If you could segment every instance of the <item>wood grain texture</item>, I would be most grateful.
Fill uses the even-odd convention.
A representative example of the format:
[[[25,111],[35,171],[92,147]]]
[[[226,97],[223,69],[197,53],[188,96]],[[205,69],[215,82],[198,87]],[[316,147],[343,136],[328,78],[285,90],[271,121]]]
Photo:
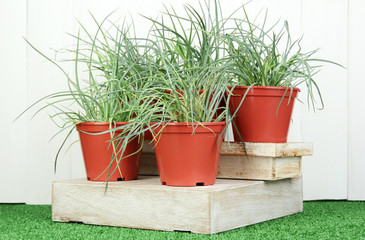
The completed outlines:
[[[212,232],[218,232],[249,225],[284,216],[302,212],[303,208],[303,203],[302,182],[301,178],[295,178],[276,181],[265,181],[255,185],[251,185],[233,190],[227,189],[217,190],[212,193]]]
[[[312,143],[245,143],[245,147],[240,143],[228,143],[226,142],[222,144],[221,155],[243,156],[272,157],[283,157],[304,156],[308,156],[313,154],[313,147]]]
[[[226,156],[222,155],[220,159],[217,174],[217,178],[245,179],[256,180],[274,180],[297,177],[301,176],[301,157],[276,158],[268,157],[252,157]]]
[[[263,148],[260,144],[259,147],[262,155],[265,150],[268,156],[248,156],[226,154],[222,153],[220,159],[217,174],[217,178],[243,179],[254,180],[274,180],[297,177],[301,176],[301,156],[279,157],[270,157],[273,155],[279,155],[284,156],[293,155],[297,155],[304,152],[306,148],[308,154],[311,149],[310,144],[264,144],[268,147]],[[159,175],[154,150],[152,145],[148,145],[144,147],[141,161],[141,165],[139,173],[141,175]],[[253,151],[256,151],[252,148]]]
[[[191,187],[171,187],[160,185],[159,177],[144,177],[139,180],[134,181],[110,183],[107,191],[105,194],[105,184],[83,180],[58,181],[53,183],[52,216],[53,221],[66,222],[79,222],[90,224],[174,231],[190,231],[196,233],[210,234],[224,231],[300,212],[302,211],[302,183],[301,178],[290,179],[271,182],[217,179],[216,184],[211,186]]]
[[[313,143],[245,143],[245,149],[241,143],[234,143],[222,142],[221,155],[240,156],[251,156],[274,157],[284,157],[305,156],[309,156],[313,154]],[[154,153],[153,144],[145,144],[143,148],[143,153]]]

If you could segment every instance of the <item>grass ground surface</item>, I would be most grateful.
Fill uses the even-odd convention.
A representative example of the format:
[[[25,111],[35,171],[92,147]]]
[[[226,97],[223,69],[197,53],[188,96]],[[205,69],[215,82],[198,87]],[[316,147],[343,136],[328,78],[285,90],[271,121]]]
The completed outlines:
[[[72,223],[56,223],[51,221],[51,205],[22,205],[0,204],[0,239],[92,239],[154,239],[158,240],[167,239],[196,239],[200,240],[207,239],[312,239],[365,239],[365,202],[325,201],[318,201],[314,202],[304,202],[304,212],[302,213],[266,222],[213,235],[205,235],[177,232],[167,232],[111,227],[87,225]]]

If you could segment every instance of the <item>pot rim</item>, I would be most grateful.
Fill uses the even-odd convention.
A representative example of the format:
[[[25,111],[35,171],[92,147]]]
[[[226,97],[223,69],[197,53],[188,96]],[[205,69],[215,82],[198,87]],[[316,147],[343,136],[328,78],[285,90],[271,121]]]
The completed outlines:
[[[194,125],[194,129],[191,123],[190,124],[184,123],[164,123],[152,130],[156,133],[159,134],[182,134],[203,133],[221,133],[226,127],[226,122],[202,122],[202,125]]]
[[[298,92],[302,91],[298,88],[294,87],[290,87],[274,86],[251,86],[252,87],[249,89],[263,89],[276,90],[280,90],[293,89],[293,91],[300,91]],[[248,89],[250,86],[246,86],[238,85],[239,86],[228,86],[229,89],[232,89],[234,87],[234,89]]]
[[[189,123],[183,122],[164,122],[158,127],[170,125],[171,126],[186,126],[191,127],[192,125],[192,123],[190,121]],[[214,126],[225,125],[226,123],[226,121],[222,121],[220,122],[202,122],[199,124],[196,122],[194,122],[194,125],[200,126],[202,125],[207,126]],[[150,124],[156,124],[156,122],[154,122]]]
[[[99,133],[103,132],[107,133],[109,131],[114,129],[125,125],[129,123],[130,122],[115,122],[116,125],[113,124],[111,128],[109,128],[109,122],[81,122],[83,123],[79,123],[75,124],[76,128],[76,129],[78,132],[87,133]],[[122,129],[116,129],[115,132],[121,132],[124,130]]]
[[[82,126],[109,126],[110,122],[83,122],[79,123],[75,123],[75,125]],[[118,126],[125,125],[131,122],[116,122],[114,123]],[[113,122],[112,124],[114,124]]]

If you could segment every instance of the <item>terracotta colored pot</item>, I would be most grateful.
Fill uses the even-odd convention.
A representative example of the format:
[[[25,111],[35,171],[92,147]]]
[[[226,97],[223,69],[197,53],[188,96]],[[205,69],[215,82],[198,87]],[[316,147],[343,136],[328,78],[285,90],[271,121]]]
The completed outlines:
[[[97,135],[92,135],[87,133],[94,133],[92,134],[103,132],[109,130],[109,123],[99,122],[84,122],[76,125],[78,132],[79,130],[80,141],[84,158],[85,167],[86,169],[87,179],[93,181],[106,181],[108,176],[108,167],[113,155],[113,148],[110,141],[111,137],[110,133],[106,133]],[[122,156],[120,150],[122,144],[117,144],[116,139],[114,142],[117,146],[115,150],[118,152],[117,159],[119,160],[123,157],[117,170],[113,173],[108,181],[133,180],[137,179],[140,163],[141,151],[135,154],[140,148],[140,144],[137,138],[129,142]],[[117,167],[115,159],[111,165],[110,174]],[[128,123],[121,122],[115,125],[119,127]],[[114,136],[121,133],[122,129],[118,131],[115,131]],[[124,158],[124,157],[129,155],[131,156]]]
[[[282,143],[287,142],[287,137],[294,103],[298,93],[300,90],[297,88],[293,88],[292,94],[290,88],[282,87],[273,87],[255,86],[250,89],[245,98],[234,119],[234,123],[235,123],[241,136],[245,142],[259,142]],[[249,86],[238,86],[234,88],[229,104],[231,114],[234,114]],[[235,141],[241,141],[235,130],[234,133]],[[284,94],[285,96],[281,104],[279,104]],[[290,97],[290,102],[288,103]]]
[[[163,185],[174,186],[200,186],[211,185],[215,183],[220,153],[218,149],[222,144],[223,136],[219,137],[224,130],[225,126],[225,122],[216,122],[212,123],[202,123],[206,127],[198,126],[192,135],[193,128],[185,123],[169,123],[164,128],[160,127],[154,130],[156,134],[160,134],[154,142],[157,162],[160,175],[160,180]]]

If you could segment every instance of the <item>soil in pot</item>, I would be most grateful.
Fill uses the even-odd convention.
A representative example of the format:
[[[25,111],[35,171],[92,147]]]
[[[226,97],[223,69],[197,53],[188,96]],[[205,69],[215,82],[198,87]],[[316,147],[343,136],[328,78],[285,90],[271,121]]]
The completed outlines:
[[[111,133],[95,134],[109,130],[109,123],[99,122],[84,122],[76,125],[78,132],[79,130],[80,141],[84,158],[85,167],[86,169],[87,179],[93,181],[106,181],[108,177],[108,167],[113,157],[113,148],[111,142]],[[140,146],[140,141],[136,138],[126,145],[127,146],[122,157],[120,149],[122,144],[118,144],[116,139],[114,140],[115,146],[114,150],[118,153],[116,159],[122,159],[117,169],[110,177],[108,181],[135,180],[138,176],[141,155]],[[110,166],[110,175],[117,166],[115,158]],[[115,131],[114,136],[120,134],[123,130]],[[117,123],[116,126],[121,126],[128,123]]]
[[[244,142],[256,142],[283,143],[287,142],[287,139],[292,112],[295,100],[300,89],[294,87],[292,93],[290,88],[282,87],[275,87],[253,86],[248,92],[241,106],[237,112],[234,122]],[[247,86],[238,86],[234,88],[229,104],[232,115],[236,110],[241,102],[244,95],[249,87]],[[234,129],[235,142],[241,141]],[[284,99],[282,98],[285,93]]]
[[[222,133],[225,128],[225,122],[214,122],[212,123],[201,123],[205,126],[194,126],[195,129],[193,134],[193,127],[184,123],[170,123],[163,127],[161,126],[154,130],[155,134],[158,134],[156,139],[154,140],[156,157],[162,185],[175,186],[202,186],[211,185],[215,183],[220,153],[217,146],[221,146],[223,139]]]

